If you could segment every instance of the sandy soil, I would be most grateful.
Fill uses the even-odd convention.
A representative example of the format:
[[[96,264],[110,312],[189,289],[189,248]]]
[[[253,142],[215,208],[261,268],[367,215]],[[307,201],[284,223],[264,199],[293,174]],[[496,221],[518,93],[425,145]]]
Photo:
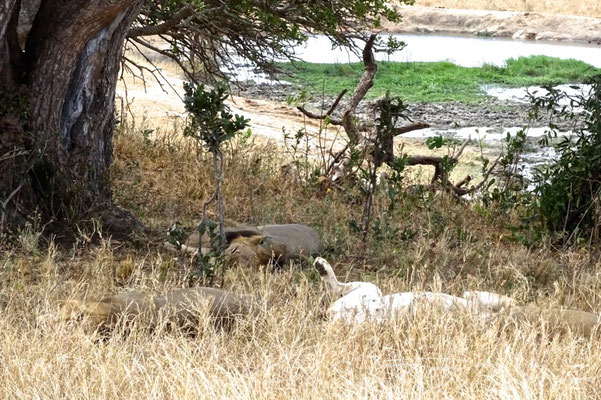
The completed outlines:
[[[499,37],[513,37],[517,39],[536,40],[577,41],[597,44],[601,45],[601,19],[573,16],[544,14],[528,12],[521,12],[453,9],[410,6],[403,6],[399,8],[403,18],[400,24],[385,23],[384,27],[386,31],[393,33],[435,33],[466,34]]]
[[[163,128],[175,125],[183,126],[186,115],[182,99],[184,95],[183,85],[184,81],[180,75],[176,73],[173,67],[163,65],[159,65],[162,69],[162,78],[157,80],[147,77],[145,83],[129,74],[124,74],[124,79],[118,83],[117,91],[118,105],[122,102],[127,109],[129,118],[135,118],[137,129],[153,129],[159,131]],[[232,96],[228,103],[234,113],[243,115],[250,120],[250,129],[264,137],[281,141],[283,137],[283,130],[292,135],[302,129],[313,131],[319,130],[319,121],[307,120],[296,110],[292,107],[282,103],[265,99],[258,99]]]
[[[320,126],[320,121],[307,119],[294,107],[280,101],[274,101],[256,96],[233,96],[229,102],[232,111],[249,118],[254,140],[260,143],[270,141],[284,145],[284,131],[292,137],[301,129],[305,132],[308,142],[304,139],[299,143],[300,152],[309,144],[309,154],[318,159],[331,150],[335,151],[341,149],[345,144],[344,136],[339,127],[330,126],[326,127]],[[140,79],[136,79],[125,73],[123,81],[119,82],[117,90],[118,104],[120,99],[129,103],[129,118],[134,118],[136,131],[153,130],[152,137],[174,132],[178,134],[182,131],[186,113],[180,96],[183,96],[183,80],[175,67],[167,63],[159,62],[159,66],[163,68],[162,74],[170,85],[163,81],[161,86],[154,80],[148,78],[145,86]],[[477,146],[468,146],[462,157],[462,162],[453,172],[452,179],[461,179],[467,175],[476,173],[480,164],[481,149]],[[399,137],[396,142],[407,154],[434,155],[445,155],[438,151],[429,150],[421,139],[403,138]],[[417,177],[425,178],[430,172],[428,167],[412,167]],[[495,158],[499,150],[495,147],[488,147],[483,150],[486,157]],[[143,63],[142,59],[136,61]]]
[[[580,0],[576,1],[562,0],[492,0],[415,0],[415,3],[420,6],[445,8],[462,9],[491,10],[534,12],[550,14],[570,15],[601,18],[601,3],[597,0]]]

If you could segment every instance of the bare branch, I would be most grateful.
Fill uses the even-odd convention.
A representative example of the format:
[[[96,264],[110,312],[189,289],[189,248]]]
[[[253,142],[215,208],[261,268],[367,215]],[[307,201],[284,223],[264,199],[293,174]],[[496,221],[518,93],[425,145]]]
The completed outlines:
[[[424,122],[417,122],[415,123],[397,128],[394,129],[393,135],[396,136],[402,135],[402,134],[417,130],[425,129],[430,127],[430,125]]]
[[[437,166],[442,162],[442,158],[441,157],[431,156],[409,156],[406,160],[405,165],[409,166],[420,165],[426,165]]]
[[[377,36],[373,33],[367,41],[363,50],[363,56],[364,72],[357,86],[353,92],[346,106],[345,113],[353,112],[361,101],[362,101],[368,91],[373,85],[373,81],[375,74],[377,71],[377,65],[373,53],[373,48],[375,40]]]
[[[347,92],[348,91],[347,89],[343,89],[337,97],[336,99],[329,109],[326,113],[327,116],[332,116],[330,115],[334,112],[342,98]]]
[[[168,51],[163,50],[157,47],[152,45],[148,42],[135,37],[130,39],[130,40],[135,42],[156,52],[170,58],[176,62],[185,74],[188,79],[197,84],[198,84],[197,80],[194,78],[194,74],[190,71],[188,69],[184,64],[179,57]]]
[[[347,149],[348,151],[349,144],[348,142],[341,151],[334,155],[330,151],[330,155],[333,156],[331,161],[326,171],[326,176],[330,176],[335,166],[339,163],[346,153]]]
[[[460,181],[457,184],[453,185],[457,188],[461,188],[466,185],[470,183],[472,179],[473,179],[471,175],[467,175],[464,179]]]
[[[355,143],[359,143],[359,131],[355,125],[353,119],[357,106],[363,99],[368,91],[373,85],[373,80],[377,71],[377,65],[373,53],[373,47],[377,35],[372,34],[367,41],[363,50],[363,54],[364,72],[357,86],[353,92],[344,110],[342,120],[342,124],[350,140]]]
[[[453,155],[452,160],[456,162],[457,162],[460,157],[465,149],[470,140],[469,136],[468,139],[465,140],[457,153]]]
[[[25,182],[21,181],[17,188],[12,191],[9,195],[0,205],[1,209],[0,226],[0,232],[4,232],[4,226],[6,219],[7,206],[14,196],[20,191],[24,184],[24,183]]]
[[[490,175],[494,169],[498,164],[502,157],[501,153],[494,162],[486,172],[484,176],[482,181],[477,185],[470,189],[469,193],[473,193],[481,188],[488,180]]]
[[[303,106],[299,106],[296,108],[300,111],[306,116],[312,119],[317,119],[322,120],[329,116],[327,113],[324,115],[317,114],[305,109]],[[335,119],[330,118],[329,121],[332,125],[340,126],[342,125],[342,121],[341,120]]]

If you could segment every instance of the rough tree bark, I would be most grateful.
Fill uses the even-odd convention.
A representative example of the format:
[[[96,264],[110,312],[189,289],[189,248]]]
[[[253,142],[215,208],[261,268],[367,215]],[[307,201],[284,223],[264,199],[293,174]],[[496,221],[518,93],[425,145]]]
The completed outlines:
[[[20,186],[0,214],[13,216],[28,213],[36,207],[45,219],[79,217],[90,211],[106,208],[111,202],[111,192],[108,182],[108,171],[112,156],[112,139],[114,128],[114,98],[123,42],[130,26],[141,9],[142,0],[72,0],[67,2],[58,0],[0,0],[0,100],[4,101],[0,109],[0,205]],[[29,12],[40,3],[25,40],[18,37],[19,11],[23,8]],[[22,16],[21,31],[25,20]]]
[[[173,58],[192,80],[191,71],[224,76],[219,67],[234,65],[234,54],[248,59],[265,70],[274,70],[273,59],[295,57],[290,45],[302,42],[306,32],[322,32],[339,44],[354,47],[353,39],[361,36],[366,27],[376,25],[382,16],[397,22],[400,16],[385,2],[378,0],[253,1],[209,0],[199,2],[151,0],[0,0],[0,232],[6,220],[28,214],[37,209],[45,220],[59,219],[71,222],[102,210],[112,209],[108,173],[112,155],[112,138],[114,126],[114,96],[124,40]],[[158,34],[172,46],[169,50],[158,49],[143,37]],[[203,68],[188,70],[186,61],[194,61]]]

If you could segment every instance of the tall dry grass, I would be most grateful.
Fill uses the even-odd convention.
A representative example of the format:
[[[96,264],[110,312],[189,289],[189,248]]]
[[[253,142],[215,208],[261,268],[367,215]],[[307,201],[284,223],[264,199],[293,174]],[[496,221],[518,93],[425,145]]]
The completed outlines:
[[[499,0],[495,1],[479,0],[416,0],[416,5],[422,6],[467,9],[532,12],[581,16],[597,18],[601,18],[601,3],[596,0],[585,0],[575,1],[553,0],[540,1],[532,0]]]
[[[517,330],[507,330],[500,321],[486,326],[466,316],[422,314],[383,325],[370,325],[354,328],[331,324],[322,317],[322,288],[311,273],[292,270],[279,274],[262,275],[246,271],[229,271],[225,277],[225,286],[240,292],[253,292],[270,304],[254,319],[240,321],[231,333],[215,330],[208,320],[201,320],[198,335],[194,337],[175,331],[146,332],[141,325],[128,334],[119,330],[104,340],[84,323],[51,322],[39,317],[56,312],[58,301],[67,297],[97,297],[102,293],[125,290],[112,279],[113,269],[120,264],[119,257],[106,242],[100,249],[81,257],[53,252],[32,256],[18,250],[2,256],[2,312],[0,316],[0,398],[55,399],[74,398],[97,399],[173,399],[236,398],[245,399],[466,398],[477,399],[574,398],[589,399],[601,396],[601,348],[596,342],[571,336],[556,338],[546,337],[540,326],[524,326]],[[157,279],[165,266],[165,257],[154,252],[134,254],[134,266],[125,286],[156,293],[182,285],[171,271],[164,280]],[[583,276],[561,282],[556,293],[538,298],[543,307],[561,301],[580,307],[599,307],[599,299],[587,291],[599,291],[598,283]],[[416,264],[416,282],[410,286],[408,279],[381,275],[375,280],[388,289],[440,289],[456,293],[475,280],[494,285],[486,276],[460,277],[443,282],[427,277]],[[491,250],[491,270],[519,268],[523,262],[532,263],[534,257],[526,253],[508,254],[503,248]],[[518,280],[514,293],[517,297],[528,296]],[[510,265],[501,264],[508,258]]]
[[[128,332],[122,328],[105,338],[84,322],[54,321],[61,299],[95,297],[131,289],[157,293],[188,285],[189,279],[173,258],[151,243],[140,249],[106,239],[92,240],[94,227],[82,227],[79,239],[69,248],[59,247],[40,234],[41,226],[30,226],[0,254],[0,398],[37,399],[81,398],[86,399],[165,399],[238,398],[242,399],[469,398],[473,399],[578,398],[601,398],[601,347],[597,341],[573,336],[548,337],[540,325],[513,328],[502,319],[485,325],[466,315],[421,314],[382,325],[367,325],[355,328],[332,324],[324,318],[325,294],[315,271],[302,264],[276,274],[244,270],[229,270],[215,282],[226,289],[259,295],[265,305],[257,317],[239,321],[231,332],[217,331],[205,317],[201,319],[196,337],[163,328],[148,333],[141,321]],[[361,216],[360,195],[349,189],[316,196],[316,188],[280,174],[280,166],[288,160],[281,149],[268,144],[254,145],[236,144],[229,150],[225,189],[229,219],[243,223],[304,222],[319,228],[328,246],[327,256],[342,279],[374,280],[384,291],[435,290],[457,295],[468,289],[492,290],[541,307],[567,307],[601,311],[601,264],[592,262],[586,252],[571,250],[560,252],[544,247],[532,250],[507,240],[497,217],[447,197],[427,194],[401,196],[391,212],[385,196],[379,194],[373,214],[384,222],[384,230],[362,249],[360,235],[349,228],[349,219]],[[162,231],[175,218],[191,224],[212,187],[212,175],[201,153],[178,135],[177,128],[144,138],[138,128],[128,128],[116,135],[116,160],[112,174],[117,202],[137,213],[149,226]],[[386,226],[400,228],[400,233],[386,236]]]

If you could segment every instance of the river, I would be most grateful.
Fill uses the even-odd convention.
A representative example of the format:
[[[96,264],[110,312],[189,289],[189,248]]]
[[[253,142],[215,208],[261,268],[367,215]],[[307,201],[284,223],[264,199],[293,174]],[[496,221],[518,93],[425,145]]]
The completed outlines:
[[[506,59],[539,55],[543,55],[565,59],[574,59],[582,61],[601,69],[601,46],[592,44],[585,44],[570,42],[552,42],[532,41],[485,37],[465,36],[453,36],[434,34],[397,34],[392,36],[397,40],[404,41],[408,45],[401,51],[388,55],[384,53],[377,53],[376,58],[380,61],[415,62],[427,62],[448,61],[464,67],[476,67],[488,64],[504,66]],[[316,63],[344,63],[361,61],[357,55],[341,48],[333,49],[327,37],[321,36],[314,36],[309,39],[306,45],[298,46],[295,50],[298,57],[304,61]],[[389,35],[381,35],[385,43]]]

